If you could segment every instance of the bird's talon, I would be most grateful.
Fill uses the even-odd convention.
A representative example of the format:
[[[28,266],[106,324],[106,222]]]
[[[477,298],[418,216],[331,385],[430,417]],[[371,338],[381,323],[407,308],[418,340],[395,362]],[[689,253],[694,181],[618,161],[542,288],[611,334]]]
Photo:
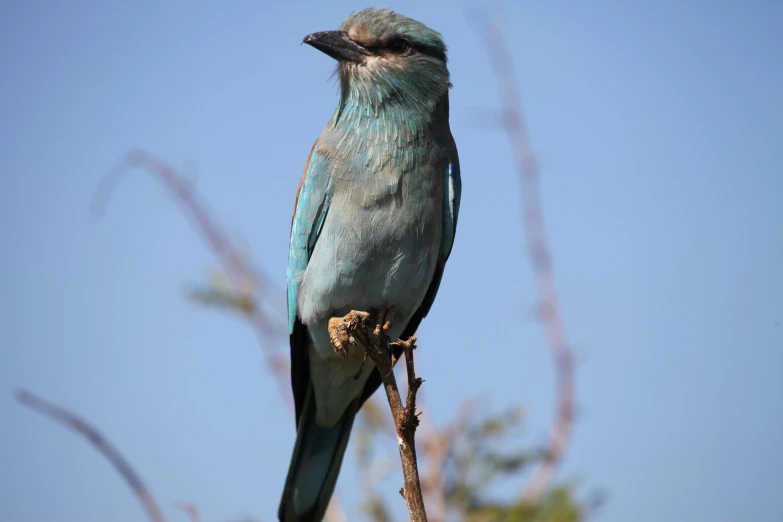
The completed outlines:
[[[328,331],[332,345],[333,345],[335,352],[340,353],[343,357],[347,357],[348,354],[347,345],[354,344],[351,337],[348,333],[348,329],[345,322],[342,318],[334,317],[329,319],[328,324]]]
[[[375,311],[375,316],[376,324],[372,334],[374,343],[380,345],[383,340],[388,335],[395,312],[393,306],[388,308]]]

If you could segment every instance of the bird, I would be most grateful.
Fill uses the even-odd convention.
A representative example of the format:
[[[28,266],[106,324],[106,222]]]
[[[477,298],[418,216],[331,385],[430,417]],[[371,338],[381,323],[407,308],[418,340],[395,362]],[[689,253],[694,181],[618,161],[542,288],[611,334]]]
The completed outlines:
[[[340,91],[338,105],[309,152],[297,191],[291,225],[287,273],[287,293],[292,385],[297,433],[278,513],[280,522],[322,521],[334,490],[355,418],[362,404],[376,391],[383,379],[363,350],[351,345],[335,320],[354,310],[375,311],[385,322],[389,339],[410,339],[433,305],[454,243],[462,189],[458,152],[449,124],[449,91],[452,86],[447,65],[447,48],[440,33],[422,23],[391,10],[371,7],[351,13],[336,30],[311,33],[302,41],[336,60]],[[402,348],[392,346],[398,360]]]

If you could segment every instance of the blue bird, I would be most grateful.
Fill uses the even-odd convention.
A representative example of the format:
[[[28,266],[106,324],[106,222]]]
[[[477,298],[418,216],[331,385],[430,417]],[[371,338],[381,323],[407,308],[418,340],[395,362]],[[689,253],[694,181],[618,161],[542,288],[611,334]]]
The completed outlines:
[[[440,34],[419,22],[386,9],[367,8],[349,15],[338,30],[312,33],[302,41],[336,59],[341,90],[338,106],[310,151],[299,186],[292,220],[287,280],[292,385],[295,402],[297,435],[278,514],[280,522],[322,521],[337,479],[355,417],[361,406],[381,384],[381,376],[370,359],[363,365],[363,349],[349,346],[336,320],[352,310],[373,311],[390,321],[389,339],[409,338],[433,305],[454,240],[461,195],[461,183],[457,149],[449,127],[449,77],[445,45]]]

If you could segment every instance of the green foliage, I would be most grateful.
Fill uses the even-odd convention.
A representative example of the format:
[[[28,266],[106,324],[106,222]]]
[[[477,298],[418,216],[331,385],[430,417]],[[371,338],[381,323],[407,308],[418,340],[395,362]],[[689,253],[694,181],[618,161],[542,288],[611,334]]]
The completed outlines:
[[[555,487],[532,505],[524,502],[519,495],[504,502],[493,499],[492,490],[501,481],[517,481],[520,492],[523,485],[521,474],[540,462],[543,453],[539,450],[526,450],[515,448],[514,440],[521,440],[522,408],[512,407],[503,412],[480,419],[474,419],[457,435],[444,468],[446,479],[446,503],[450,511],[461,514],[459,519],[468,522],[576,522],[584,519],[585,512],[574,496],[574,488],[569,485]]]
[[[521,501],[506,503],[494,503],[488,502],[478,504],[466,511],[465,522],[577,522],[585,519],[585,510],[575,500],[572,486],[561,486],[552,490],[534,504],[529,505]]]

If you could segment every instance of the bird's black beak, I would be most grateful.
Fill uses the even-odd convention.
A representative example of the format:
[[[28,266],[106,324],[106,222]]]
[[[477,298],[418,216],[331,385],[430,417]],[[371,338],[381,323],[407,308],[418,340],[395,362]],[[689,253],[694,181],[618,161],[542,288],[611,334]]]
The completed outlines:
[[[348,61],[358,63],[362,63],[366,57],[372,54],[369,50],[350,39],[347,32],[343,31],[324,31],[310,34],[304,38],[302,43],[308,44],[339,61]]]

